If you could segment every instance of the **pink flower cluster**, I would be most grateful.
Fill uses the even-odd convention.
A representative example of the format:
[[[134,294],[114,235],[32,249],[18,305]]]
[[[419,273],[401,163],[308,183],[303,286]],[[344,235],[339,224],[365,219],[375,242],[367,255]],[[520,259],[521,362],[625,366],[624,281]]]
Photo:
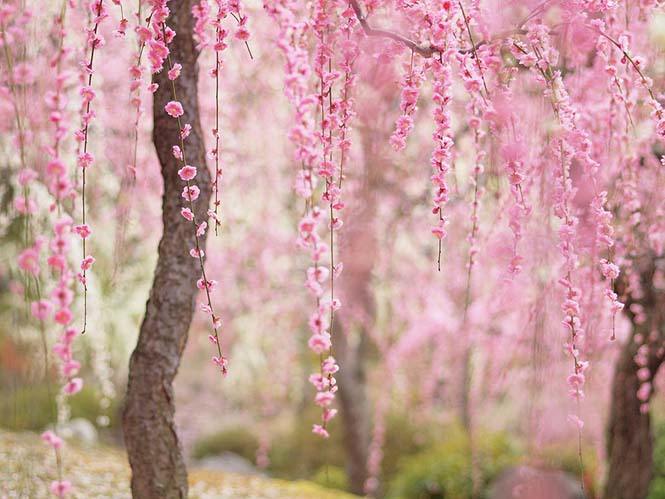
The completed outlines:
[[[449,188],[447,182],[447,176],[452,166],[454,141],[452,135],[452,126],[449,106],[451,102],[450,88],[452,84],[452,76],[449,62],[452,52],[444,54],[443,61],[435,60],[432,64],[432,73],[434,81],[433,94],[432,98],[435,104],[434,113],[435,130],[433,137],[436,145],[430,160],[433,172],[430,178],[434,188],[432,213],[438,217],[438,223],[431,230],[439,242],[439,263],[440,259],[442,240],[447,236],[446,226],[449,218],[443,214],[449,195]]]
[[[414,60],[415,56],[412,56],[412,60],[408,72],[403,78],[401,84],[402,88],[400,105],[401,115],[396,121],[395,125],[395,129],[389,140],[395,150],[400,151],[406,147],[406,141],[414,126],[413,116],[417,109],[417,102],[420,92],[421,86],[425,78],[424,71],[424,67],[419,60]]]

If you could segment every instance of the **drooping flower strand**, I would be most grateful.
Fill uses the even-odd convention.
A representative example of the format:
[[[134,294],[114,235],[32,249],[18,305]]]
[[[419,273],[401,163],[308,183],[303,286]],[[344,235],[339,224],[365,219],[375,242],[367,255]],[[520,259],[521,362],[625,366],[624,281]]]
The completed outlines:
[[[420,93],[420,89],[425,78],[424,71],[424,64],[421,63],[421,58],[416,56],[415,52],[411,50],[411,57],[408,71],[404,76],[401,83],[402,89],[400,100],[400,104],[401,116],[396,120],[395,129],[389,140],[390,143],[396,151],[400,151],[406,148],[406,140],[414,127],[414,123],[413,116],[417,109],[417,101]]]
[[[434,171],[430,178],[434,186],[433,205],[432,213],[438,217],[438,222],[436,226],[432,227],[431,231],[438,240],[438,248],[437,267],[440,272],[443,240],[447,236],[446,226],[449,218],[444,214],[444,208],[448,200],[449,190],[447,182],[447,176],[452,166],[454,145],[451,127],[450,105],[451,99],[450,88],[452,84],[452,75],[449,61],[453,54],[450,50],[446,50],[439,59],[435,59],[432,63],[433,85],[433,100],[436,105],[434,111],[435,131],[433,136],[436,146],[431,156],[430,163]]]
[[[576,127],[576,114],[570,103],[560,72],[553,67],[558,53],[547,44],[549,30],[543,24],[536,24],[528,30],[527,37],[531,50],[527,49],[521,42],[513,42],[514,54],[519,62],[538,74],[546,87],[545,97],[550,100],[554,114],[561,128],[561,133],[551,144],[552,155],[559,164],[556,172],[554,198],[554,215],[561,220],[562,224],[559,229],[559,247],[563,260],[563,276],[558,281],[565,291],[565,298],[561,308],[565,317],[562,323],[570,334],[570,341],[563,346],[565,350],[573,359],[573,371],[567,378],[569,394],[577,403],[577,415],[569,415],[568,420],[578,429],[578,453],[581,469],[584,469],[582,454],[582,428],[584,424],[579,415],[579,405],[584,396],[585,373],[590,363],[581,359],[580,345],[584,338],[584,331],[582,327],[580,306],[581,290],[572,284],[573,273],[579,264],[576,246],[578,219],[572,212],[571,205],[576,192],[570,174],[573,158],[583,156],[583,152],[576,149],[580,146],[578,131]]]
[[[201,273],[201,277],[197,282],[197,287],[205,292],[206,302],[201,307],[203,312],[210,315],[213,333],[209,337],[210,342],[215,345],[218,355],[211,358],[213,362],[225,377],[228,372],[228,362],[223,353],[219,333],[222,319],[215,315],[211,297],[211,293],[217,283],[207,277],[203,259],[205,255],[201,247],[201,238],[205,234],[208,225],[206,221],[198,222],[195,215],[194,204],[200,194],[200,190],[198,186],[192,183],[197,173],[197,168],[187,164],[185,144],[185,140],[191,131],[191,126],[187,124],[183,125],[181,118],[184,113],[184,109],[177,96],[175,81],[179,76],[179,71],[174,71],[175,66],[172,62],[167,46],[176,34],[172,29],[166,27],[164,20],[161,21],[162,35],[158,41],[164,45],[168,67],[168,75],[171,85],[173,100],[166,104],[165,111],[171,116],[177,119],[179,134],[179,145],[173,145],[173,155],[182,163],[182,167],[178,171],[178,175],[186,183],[181,195],[188,205],[180,210],[184,218],[192,223],[195,242],[195,247],[189,250],[190,255],[198,260]],[[211,216],[212,210],[208,210],[208,215]]]
[[[215,235],[218,235],[219,225],[220,227],[219,210],[220,203],[219,196],[219,190],[221,178],[223,173],[220,167],[220,131],[219,118],[220,110],[219,87],[221,63],[220,52],[226,48],[225,38],[228,32],[221,27],[221,21],[223,17],[223,6],[221,2],[218,2],[218,7],[217,18],[215,24],[215,42],[213,48],[215,52],[215,67],[213,71],[215,79],[215,126],[213,130],[213,135],[215,139],[215,146],[212,152],[215,160],[214,171],[213,189],[214,193],[214,209]]]
[[[23,120],[17,87],[29,83],[32,74],[27,69],[27,60],[15,65],[13,50],[19,40],[24,39],[25,29],[33,14],[29,9],[25,9],[20,16],[14,17],[17,12],[13,5],[4,5],[0,10],[0,24],[9,95],[14,110],[20,166],[18,173],[18,182],[22,189],[22,196],[16,199],[15,208],[25,219],[25,245],[16,262],[25,277],[23,291],[28,296],[31,287],[35,298],[30,307],[33,316],[38,322],[38,328],[42,346],[44,377],[53,429],[44,433],[44,439],[53,450],[56,464],[56,476],[51,485],[51,491],[59,497],[63,497],[71,488],[71,483],[63,478],[63,463],[60,449],[65,442],[58,436],[57,425],[57,403],[52,391],[51,364],[46,325],[53,308],[51,300],[45,298],[42,291],[40,255],[47,241],[45,236],[35,236],[32,232],[31,215],[38,212],[37,202],[29,197],[30,185],[39,180],[38,172],[28,166],[26,144],[31,123]],[[50,115],[50,121],[56,124],[56,144],[60,137],[57,125],[60,117],[55,109]],[[11,42],[5,31],[11,23],[12,31]],[[56,49],[60,55],[61,39]],[[47,108],[52,109],[49,99],[47,97]],[[63,82],[58,79],[57,86]],[[58,21],[54,25],[58,30]],[[62,28],[59,33],[64,36]]]
[[[121,0],[112,0],[113,3],[119,7],[120,11],[120,19],[118,24],[118,28],[113,33],[116,37],[120,38],[124,38],[126,35],[127,28],[129,24],[129,19],[125,18],[124,11]],[[138,5],[139,13],[139,20],[140,18],[141,0],[138,0],[139,6]]]
[[[136,14],[137,24],[134,30],[138,39],[138,46],[134,63],[130,67],[129,71],[131,79],[130,84],[130,105],[135,108],[134,131],[133,143],[132,162],[129,166],[129,172],[134,180],[136,179],[138,155],[139,129],[140,119],[144,112],[141,94],[144,87],[143,77],[144,69],[142,63],[142,59],[146,45],[152,38],[152,32],[149,28],[152,17],[152,12],[148,17],[146,21],[146,26],[142,26],[142,18],[141,14],[142,4],[141,0],[139,0],[138,7]]]
[[[49,118],[54,127],[52,144],[47,150],[51,158],[46,166],[46,174],[49,181],[49,191],[55,200],[55,206],[49,207],[52,212],[56,207],[60,215],[61,204],[64,199],[75,195],[72,184],[69,178],[65,163],[60,156],[61,141],[66,135],[69,129],[69,124],[65,110],[67,99],[64,90],[68,77],[68,72],[63,70],[63,64],[70,51],[64,44],[66,35],[65,18],[68,0],[63,0],[61,8],[54,21],[54,28],[58,39],[55,56],[50,60],[50,66],[55,69],[55,89],[45,93],[45,104],[50,111]]]
[[[665,141],[665,111],[653,91],[653,81],[643,73],[644,60],[640,57],[633,57],[629,52],[629,35],[623,35],[617,40],[612,37],[604,31],[605,26],[602,20],[593,20],[591,23],[592,29],[595,29],[598,34],[606,39],[621,52],[622,56],[621,62],[632,67],[638,78],[640,83],[647,91],[649,98],[649,103],[652,109],[651,115],[656,127],[656,132],[661,141]]]
[[[31,215],[37,211],[35,201],[30,198],[29,184],[38,177],[35,171],[27,167],[26,154],[26,141],[29,130],[24,124],[19,101],[19,96],[17,91],[16,70],[13,55],[11,51],[12,45],[11,41],[7,34],[7,23],[14,22],[12,27],[20,33],[24,32],[24,28],[33,13],[27,10],[22,16],[17,16],[16,6],[11,5],[5,5],[0,12],[0,31],[10,97],[16,128],[16,136],[18,144],[20,165],[19,181],[23,196],[15,198],[14,207],[25,218],[24,231],[24,247],[29,247]]]
[[[344,78],[339,112],[339,133],[338,146],[340,153],[340,162],[338,178],[338,188],[341,189],[344,176],[344,166],[350,150],[351,142],[348,136],[350,131],[349,124],[350,120],[355,114],[353,107],[353,100],[349,94],[351,90],[355,85],[357,76],[353,73],[353,66],[359,55],[359,49],[357,41],[352,38],[354,28],[357,24],[357,19],[350,1],[346,8],[342,13],[342,16],[345,21],[340,28],[346,39],[340,41],[340,49],[342,53],[340,67],[344,72]]]
[[[332,330],[335,310],[339,308],[340,302],[334,297],[335,262],[334,257],[334,232],[342,227],[342,220],[334,214],[345,206],[340,198],[341,190],[335,183],[336,166],[333,160],[334,145],[333,140],[333,130],[338,129],[337,114],[333,104],[333,85],[341,73],[332,70],[332,55],[337,42],[337,32],[332,23],[332,16],[334,12],[334,5],[329,5],[327,0],[317,0],[313,5],[312,22],[314,34],[317,41],[315,53],[314,71],[319,80],[319,91],[318,100],[320,115],[320,129],[317,134],[321,146],[320,161],[317,173],[324,183],[325,189],[321,199],[329,204],[329,259],[330,265],[328,271],[330,278],[330,296],[329,303],[322,302],[317,295],[317,323],[324,327],[327,341],[327,349],[332,355]],[[322,408],[322,424],[313,428],[314,432],[324,437],[327,436],[326,424],[335,414],[331,408],[337,389],[332,370],[326,368],[323,352],[320,348],[312,348],[320,356],[320,373],[323,383],[316,386],[318,391],[314,402]],[[328,308],[329,317],[326,324],[320,315]],[[318,268],[318,261],[315,260],[315,274],[325,267]]]
[[[489,97],[489,92],[486,80],[485,79],[483,67],[483,63],[478,56],[477,47],[472,34],[471,25],[474,23],[478,8],[477,3],[473,3],[473,9],[467,13],[464,8],[461,0],[457,2],[458,4],[468,36],[471,47],[471,52],[476,63],[478,71],[483,87],[485,94],[480,91],[480,95],[484,100],[486,95]]]
[[[253,59],[253,55],[249,43],[249,41],[251,34],[247,27],[248,18],[247,14],[243,12],[242,6],[240,0],[227,0],[229,14],[236,20],[238,27],[234,35],[235,38],[243,42],[248,52],[250,59]],[[219,3],[224,4],[223,0],[215,0]]]
[[[86,219],[86,172],[95,159],[92,154],[88,152],[89,138],[89,126],[96,115],[95,111],[91,109],[91,104],[96,95],[92,85],[94,70],[94,58],[96,51],[105,45],[105,38],[98,33],[100,24],[109,16],[102,0],[96,0],[88,6],[94,15],[93,28],[87,28],[86,44],[90,47],[90,59],[84,63],[82,76],[84,80],[87,73],[87,82],[82,85],[79,92],[82,99],[82,116],[81,129],[76,132],[77,140],[83,144],[83,150],[79,153],[77,163],[82,170],[81,202],[82,212],[82,223],[74,227],[82,241],[82,263],[89,257],[86,250],[86,241],[92,233]],[[88,267],[82,264],[82,271],[76,276],[83,287],[83,297],[84,305],[82,334],[86,332],[87,324],[87,295],[88,291],[87,280],[87,273]]]
[[[320,356],[320,370],[308,378],[317,391],[317,403],[327,407],[332,401],[331,396],[336,388],[333,374],[339,369],[332,355],[323,360],[324,353],[329,352],[331,345],[327,312],[330,308],[322,304],[323,284],[330,274],[330,270],[319,263],[329,248],[318,235],[317,228],[322,219],[322,211],[315,203],[315,192],[319,177],[314,175],[314,164],[322,160],[317,151],[317,146],[321,141],[321,133],[316,131],[314,116],[316,109],[322,103],[321,90],[314,96],[310,91],[309,79],[313,71],[308,55],[307,22],[297,20],[298,5],[292,0],[282,0],[278,2],[264,2],[264,7],[279,26],[277,45],[285,57],[284,93],[295,110],[294,123],[288,133],[289,140],[294,144],[294,159],[300,167],[296,175],[294,187],[297,195],[305,200],[305,211],[298,224],[297,246],[309,253],[313,264],[307,269],[305,285],[316,301],[316,310],[310,316],[308,323],[311,334],[308,344],[309,348]],[[323,438],[330,437],[323,425],[336,414],[336,409],[324,408],[323,424],[314,424],[312,431]],[[317,67],[321,70],[326,62],[318,60]]]
[[[198,47],[202,49],[211,45],[215,55],[215,64],[210,73],[215,80],[215,125],[212,132],[215,142],[214,148],[208,153],[214,160],[214,177],[212,183],[214,197],[212,218],[215,224],[215,235],[218,235],[218,231],[221,224],[219,213],[219,207],[221,203],[219,196],[220,188],[223,172],[220,166],[220,138],[221,134],[219,121],[220,107],[219,89],[220,85],[220,72],[223,66],[221,54],[228,46],[226,39],[228,31],[222,27],[222,22],[229,14],[229,7],[228,2],[221,0],[216,0],[217,8],[216,18],[212,21],[210,20],[209,9],[206,2],[202,2],[192,11],[197,20],[195,27],[195,33],[200,39]],[[239,39],[247,40],[249,34],[244,26],[235,33]],[[211,42],[206,30],[207,24],[211,24],[214,29],[214,38]]]

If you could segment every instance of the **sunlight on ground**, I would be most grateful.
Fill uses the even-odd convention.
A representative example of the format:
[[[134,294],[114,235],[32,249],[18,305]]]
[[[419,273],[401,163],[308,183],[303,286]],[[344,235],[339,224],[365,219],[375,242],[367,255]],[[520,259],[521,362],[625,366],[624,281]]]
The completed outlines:
[[[54,475],[54,458],[48,447],[33,433],[12,433],[0,432],[0,497],[4,499],[24,498],[45,499],[52,497],[48,492],[48,487]],[[356,497],[339,491],[322,488],[308,482],[295,482],[209,471],[191,471],[190,476],[190,499],[352,499]],[[64,455],[66,478],[73,483],[75,490],[69,497],[73,499],[130,499],[129,484],[129,471],[124,453],[116,449],[100,446],[84,447],[68,444]]]

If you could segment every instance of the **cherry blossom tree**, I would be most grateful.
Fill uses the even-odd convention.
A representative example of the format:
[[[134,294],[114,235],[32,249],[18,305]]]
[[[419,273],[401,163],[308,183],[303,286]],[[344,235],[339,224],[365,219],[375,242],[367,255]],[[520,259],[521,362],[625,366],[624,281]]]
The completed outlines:
[[[232,335],[226,336],[227,305],[217,280],[237,275],[209,253],[208,236],[222,227],[225,169],[242,169],[241,161],[225,163],[226,131],[239,134],[245,120],[240,102],[233,113],[223,108],[225,85],[259,85],[279,72],[289,128],[281,133],[297,206],[288,213],[303,294],[298,312],[309,333],[305,342],[315,366],[306,393],[321,415],[310,428],[325,440],[340,407],[353,492],[376,494],[391,386],[406,382],[418,392],[420,412],[429,415],[451,405],[469,436],[472,459],[484,400],[509,391],[533,404],[538,390],[560,393],[560,431],[576,439],[581,469],[588,434],[608,425],[606,497],[645,498],[652,474],[651,404],[665,352],[663,332],[665,223],[662,193],[665,119],[662,103],[663,5],[658,1],[570,0],[521,1],[273,0],[257,6],[234,0],[64,1],[41,11],[29,2],[7,2],[1,7],[3,154],[11,168],[9,219],[21,228],[8,246],[16,262],[15,296],[23,297],[40,338],[45,379],[62,390],[51,394],[55,415],[84,387],[83,366],[75,357],[78,333],[95,334],[98,240],[105,238],[104,217],[116,219],[117,267],[126,262],[128,213],[142,199],[136,183],[159,190],[159,178],[146,172],[145,107],[152,105],[152,140],[160,167],[162,233],[151,290],[130,366],[123,425],[135,497],[187,497],[187,473],[176,425],[173,385],[193,320],[197,331],[204,331],[217,384],[233,371]],[[64,498],[72,487],[62,472],[63,444],[56,421],[42,436],[52,449],[57,471],[50,490]],[[256,82],[237,82],[226,53],[242,54],[242,64],[255,64]],[[592,403],[611,382],[600,375],[616,359],[608,412],[595,417]],[[525,388],[525,371],[533,376],[550,369],[553,379]],[[373,376],[369,345],[379,353],[381,375]],[[112,182],[122,186],[110,209],[105,203]],[[51,26],[48,37],[36,41],[33,26]],[[156,220],[143,223],[145,242]],[[102,139],[112,152],[99,159]],[[541,366],[533,352],[548,349]],[[272,213],[261,224],[274,224],[280,215]],[[382,322],[382,306],[390,311],[391,322]],[[247,152],[259,154],[261,136]],[[118,65],[127,77],[118,83]],[[381,272],[382,286],[371,280]]]

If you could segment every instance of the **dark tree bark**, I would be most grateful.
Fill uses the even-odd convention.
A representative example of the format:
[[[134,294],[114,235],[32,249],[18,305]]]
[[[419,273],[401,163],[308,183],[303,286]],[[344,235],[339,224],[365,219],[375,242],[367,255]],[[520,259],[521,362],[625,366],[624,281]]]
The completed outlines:
[[[619,293],[625,295],[626,313],[633,325],[633,331],[623,348],[615,369],[611,397],[611,406],[608,424],[608,437],[607,446],[609,461],[609,469],[604,499],[643,499],[647,497],[650,482],[652,478],[653,439],[649,412],[640,413],[641,401],[636,397],[640,383],[637,374],[639,367],[634,358],[642,344],[648,345],[648,365],[651,375],[648,381],[652,382],[663,362],[663,341],[665,337],[665,293],[654,286],[653,278],[658,262],[654,257],[644,261],[635,263],[631,271],[636,272],[641,284],[639,292],[632,290],[625,277],[617,283]],[[630,306],[634,304],[642,306],[646,321],[637,321],[635,313]],[[636,337],[642,340],[636,342]]]
[[[367,478],[367,466],[369,443],[369,419],[367,403],[366,382],[366,375],[364,363],[364,355],[366,348],[366,334],[362,330],[356,346],[350,344],[347,332],[342,330],[341,321],[335,320],[335,326],[333,330],[335,355],[341,367],[340,371],[336,376],[339,387],[338,398],[340,406],[340,414],[343,420],[343,442],[346,454],[346,470],[350,492],[360,495],[364,495],[364,485]]]
[[[364,485],[367,478],[367,465],[370,437],[370,419],[368,409],[366,383],[366,359],[369,340],[366,329],[375,321],[375,302],[371,284],[378,246],[375,227],[376,211],[376,193],[382,169],[379,158],[374,149],[371,133],[365,131],[362,136],[366,156],[361,187],[358,193],[358,201],[351,206],[353,213],[339,235],[339,254],[344,266],[344,272],[340,281],[341,294],[344,305],[335,318],[333,330],[334,353],[341,367],[337,377],[339,388],[338,397],[343,425],[343,440],[347,460],[346,469],[350,492],[364,496]]]
[[[178,121],[164,112],[165,103],[173,99],[172,88],[165,69],[154,78],[159,87],[154,96],[154,119],[153,140],[160,163],[164,183],[163,206],[163,235],[159,245],[157,266],[137,345],[131,357],[128,386],[122,421],[124,436],[132,472],[131,489],[135,499],[183,499],[188,495],[187,472],[174,420],[175,409],[173,383],[188,336],[188,332],[195,308],[196,282],[200,275],[199,261],[188,254],[195,245],[193,224],[181,217],[180,210],[184,202],[181,193],[185,185],[176,172],[182,166],[171,153],[172,145],[179,142]],[[191,124],[193,129],[185,144],[187,163],[199,166],[196,183],[201,189],[200,198],[194,203],[197,220],[207,220],[206,212],[211,196],[211,179],[205,164],[205,152],[200,125],[197,92],[197,55],[192,37],[191,0],[170,1],[171,15],[166,23],[178,33],[170,46],[171,61],[182,64],[182,75],[175,81],[177,96],[186,111],[181,122]],[[200,245],[206,246],[204,237]]]

